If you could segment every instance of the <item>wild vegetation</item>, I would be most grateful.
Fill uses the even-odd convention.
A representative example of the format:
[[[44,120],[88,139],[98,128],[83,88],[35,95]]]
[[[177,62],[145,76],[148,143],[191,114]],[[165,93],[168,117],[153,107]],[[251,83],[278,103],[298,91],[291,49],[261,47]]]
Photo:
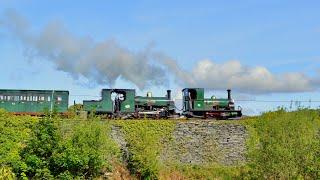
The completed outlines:
[[[77,178],[84,179],[101,176],[106,172],[111,171],[113,159],[117,160],[119,153],[117,146],[108,135],[110,129],[107,123],[101,123],[97,118],[90,121],[79,121],[75,122],[71,120],[67,121],[56,117],[51,118],[48,116],[38,119],[27,116],[21,116],[15,117],[1,110],[0,115],[1,142],[0,153],[1,164],[0,173],[0,178],[6,178],[10,179],[14,177],[23,179],[27,178],[44,179],[72,179]]]
[[[125,137],[128,143],[130,154],[128,161],[128,168],[140,178],[145,179],[157,179],[161,170],[164,169],[165,165],[161,163],[159,157],[165,141],[170,141],[171,135],[174,129],[174,125],[175,125],[173,121],[151,121],[145,120],[141,121],[137,120],[132,122],[124,121],[116,122],[115,124],[122,127],[123,132],[124,130]]]
[[[265,113],[261,116],[249,119],[244,122],[247,126],[249,128],[251,137],[248,142],[249,176],[251,178],[257,178],[262,177],[270,179],[316,179],[320,177],[320,112],[315,110],[301,109],[294,112],[287,112],[283,109],[278,110],[278,111]]]
[[[75,115],[73,119],[65,119],[54,116],[48,116],[41,118],[26,116],[14,116],[0,109],[0,179],[28,178],[63,179],[84,179],[102,177],[108,172],[119,173],[127,173],[120,161],[120,148],[110,137],[111,126],[120,126],[128,145],[129,155],[127,166],[131,173],[131,177],[146,179],[231,179],[235,178],[258,179],[262,178],[273,179],[317,179],[320,175],[320,118],[318,110],[301,109],[290,113],[282,109],[274,112],[268,112],[257,117],[253,117],[240,121],[221,121],[217,123],[235,123],[245,125],[250,134],[247,143],[247,164],[240,166],[223,166],[216,164],[203,166],[199,165],[185,165],[174,162],[161,162],[161,152],[166,144],[170,143],[175,126],[175,122],[162,120],[108,121],[93,117],[87,120],[79,120]]]

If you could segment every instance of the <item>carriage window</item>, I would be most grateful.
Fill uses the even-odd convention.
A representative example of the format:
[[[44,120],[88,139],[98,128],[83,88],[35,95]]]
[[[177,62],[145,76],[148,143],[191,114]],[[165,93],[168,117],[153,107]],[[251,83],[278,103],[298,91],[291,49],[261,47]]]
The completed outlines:
[[[14,96],[14,101],[19,101],[20,100],[19,96]]]
[[[58,102],[62,101],[62,97],[61,96],[57,96],[57,100]]]
[[[43,96],[39,96],[39,101],[44,101],[45,99],[45,97]]]
[[[38,96],[33,96],[33,100],[32,98],[33,101],[38,101]]]
[[[50,102],[51,101],[51,97],[49,96],[48,95],[47,101]]]
[[[0,100],[4,100],[4,96],[2,95],[0,95]]]

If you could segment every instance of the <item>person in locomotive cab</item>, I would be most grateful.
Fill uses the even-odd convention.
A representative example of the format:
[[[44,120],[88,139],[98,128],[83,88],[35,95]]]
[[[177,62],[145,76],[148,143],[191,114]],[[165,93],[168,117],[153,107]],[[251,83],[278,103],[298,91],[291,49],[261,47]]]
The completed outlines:
[[[114,105],[114,111],[115,113],[119,113],[121,111],[120,106],[121,108],[121,100],[122,102],[124,98],[122,94],[117,94],[115,98]]]
[[[188,92],[188,96],[189,98],[190,104],[189,104],[192,109],[194,108],[194,100],[192,99],[191,92]]]

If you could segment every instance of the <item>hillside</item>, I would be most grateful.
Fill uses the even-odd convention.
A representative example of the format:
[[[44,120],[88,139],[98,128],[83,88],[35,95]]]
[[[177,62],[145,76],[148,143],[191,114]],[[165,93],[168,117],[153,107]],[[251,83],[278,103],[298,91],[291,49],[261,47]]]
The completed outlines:
[[[320,176],[320,122],[319,111],[303,109],[295,112],[286,112],[282,110],[266,113],[258,117],[254,117],[239,121],[215,121],[197,120],[171,121],[165,120],[105,121],[93,116],[90,120],[67,119],[46,117],[42,119],[26,116],[16,117],[0,110],[0,162],[1,166],[0,178],[28,177],[52,179],[94,178],[125,179],[215,179],[246,178],[251,179],[262,178],[301,178],[314,179]]]

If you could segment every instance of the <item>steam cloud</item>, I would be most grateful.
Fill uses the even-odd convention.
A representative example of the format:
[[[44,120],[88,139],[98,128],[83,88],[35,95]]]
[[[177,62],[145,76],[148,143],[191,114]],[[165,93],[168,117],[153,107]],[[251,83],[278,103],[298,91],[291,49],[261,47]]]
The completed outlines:
[[[95,42],[91,37],[78,37],[65,29],[63,25],[57,22],[51,22],[39,33],[33,31],[28,21],[13,11],[7,11],[0,22],[0,26],[4,27],[12,33],[16,38],[22,42],[32,55],[48,60],[54,63],[57,69],[69,73],[75,80],[82,76],[94,83],[102,85],[113,85],[118,78],[131,82],[141,89],[148,86],[161,85],[166,85],[168,75],[172,75],[178,84],[184,87],[202,87],[223,90],[230,88],[243,92],[250,93],[299,92],[312,91],[318,89],[320,83],[319,78],[315,79],[308,77],[302,73],[295,72],[282,74],[273,74],[264,67],[248,67],[244,66],[238,61],[229,61],[222,64],[217,64],[209,60],[205,60],[199,61],[191,71],[182,70],[177,62],[166,55],[152,50],[150,47],[136,53],[122,47],[113,40],[106,40],[102,42]]]
[[[77,37],[66,30],[63,25],[57,22],[50,23],[39,33],[34,33],[31,29],[29,24],[24,18],[13,11],[6,11],[3,23],[28,49],[32,56],[37,56],[53,62],[58,70],[66,72],[70,74],[76,79],[80,76],[87,78],[90,82],[94,82],[101,85],[112,85],[119,77],[133,83],[141,89],[145,88],[148,85],[163,85],[166,81],[166,74],[162,67],[153,65],[149,48],[137,53],[132,52],[120,46],[113,40],[107,40],[98,43],[93,41],[90,37]]]

